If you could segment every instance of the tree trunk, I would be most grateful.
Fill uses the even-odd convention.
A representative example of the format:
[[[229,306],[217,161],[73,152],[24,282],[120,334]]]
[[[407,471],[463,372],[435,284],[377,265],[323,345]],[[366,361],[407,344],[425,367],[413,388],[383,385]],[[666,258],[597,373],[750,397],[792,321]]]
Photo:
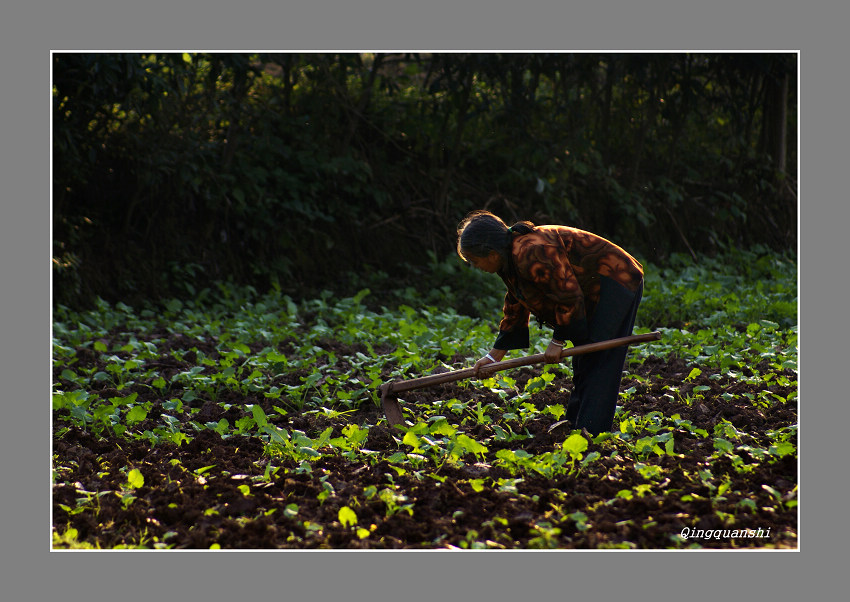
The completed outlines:
[[[372,96],[374,86],[385,55],[381,53],[377,53],[374,57],[372,65],[368,75],[367,81],[363,84],[363,88],[356,106],[352,112],[351,107],[346,107],[347,111],[351,112],[348,131],[342,148],[348,148],[354,138],[360,123],[364,118],[370,101]]]
[[[598,138],[600,142],[600,150],[605,161],[609,160],[609,138],[611,111],[613,96],[613,86],[615,77],[616,57],[610,56],[607,60],[607,65],[605,73],[605,80],[603,96],[603,103],[601,109],[601,120],[600,133]]]
[[[787,132],[787,102],[789,79],[789,75],[782,62],[778,61],[767,76],[765,89],[762,145],[762,150],[770,156],[775,169],[778,174],[785,174],[786,164]]]

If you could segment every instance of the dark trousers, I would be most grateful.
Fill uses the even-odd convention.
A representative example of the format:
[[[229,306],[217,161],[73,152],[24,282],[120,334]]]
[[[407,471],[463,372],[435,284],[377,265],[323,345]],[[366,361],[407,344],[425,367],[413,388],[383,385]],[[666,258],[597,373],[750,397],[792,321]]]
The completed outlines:
[[[619,389],[628,346],[621,346],[607,350],[583,355],[573,356],[572,360],[574,388],[567,407],[566,417],[576,429],[586,428],[590,433],[595,435],[612,429]],[[603,277],[600,299],[589,325],[590,337],[587,343],[632,335],[636,314],[642,297],[643,282],[635,294],[611,280]]]

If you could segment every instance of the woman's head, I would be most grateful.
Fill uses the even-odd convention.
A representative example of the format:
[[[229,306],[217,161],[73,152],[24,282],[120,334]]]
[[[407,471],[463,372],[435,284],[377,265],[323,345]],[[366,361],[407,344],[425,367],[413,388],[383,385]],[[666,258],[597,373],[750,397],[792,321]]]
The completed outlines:
[[[469,214],[459,224],[457,230],[458,237],[457,244],[457,253],[463,260],[468,262],[472,257],[479,258],[487,257],[493,250],[501,254],[509,247],[511,239],[507,225],[498,217],[487,211],[479,210]]]
[[[470,262],[474,259],[480,259],[490,257],[493,252],[497,253],[505,262],[509,257],[514,235],[529,233],[535,226],[529,222],[520,222],[509,228],[503,220],[488,211],[478,210],[467,215],[457,226],[457,253],[465,262]]]

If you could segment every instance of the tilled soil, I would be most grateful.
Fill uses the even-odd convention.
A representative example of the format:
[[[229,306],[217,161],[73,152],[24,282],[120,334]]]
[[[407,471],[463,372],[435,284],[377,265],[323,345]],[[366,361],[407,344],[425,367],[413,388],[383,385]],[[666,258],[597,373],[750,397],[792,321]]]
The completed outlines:
[[[741,471],[725,456],[713,459],[712,437],[676,436],[676,454],[646,459],[664,470],[659,481],[643,477],[635,460],[616,453],[604,443],[590,443],[587,453],[598,451],[603,455],[580,471],[548,479],[527,471],[514,474],[492,461],[500,446],[536,455],[557,449],[569,433],[569,424],[552,429],[554,417],[536,418],[513,430],[531,435],[525,440],[499,444],[491,439],[485,458],[464,457],[462,465],[425,465],[422,470],[399,471],[386,458],[403,447],[400,434],[389,430],[378,408],[368,402],[355,412],[331,419],[320,413],[275,414],[265,397],[227,399],[226,395],[216,403],[194,400],[201,410],[190,417],[201,424],[226,418],[232,424],[245,414],[241,404],[261,404],[276,425],[315,438],[330,425],[336,438],[352,422],[370,430],[362,448],[375,454],[325,455],[312,461],[309,469],[293,460],[266,456],[264,444],[256,435],[223,438],[213,430],[191,431],[192,440],[180,446],[124,437],[97,437],[54,416],[54,454],[53,525],[58,534],[75,528],[77,541],[103,548],[134,546],[206,549],[213,547],[240,549],[418,549],[479,547],[502,548],[797,548],[797,510],[784,503],[796,496],[797,455],[750,463]],[[768,388],[785,398],[792,390],[775,384],[760,387],[704,374],[686,383],[691,367],[681,360],[651,358],[623,378],[622,391],[632,388],[621,409],[632,417],[654,412],[676,415],[711,434],[716,424],[727,420],[753,444],[768,445],[767,432],[797,423],[797,407],[791,402],[756,408],[742,393]],[[452,384],[408,393],[401,404],[415,416],[420,403],[449,398],[499,403],[495,392]],[[567,402],[570,381],[561,376],[531,398],[536,407]],[[661,393],[671,383],[685,396],[696,385],[708,386],[701,399],[689,405]],[[732,476],[722,495],[694,475],[705,470]],[[492,436],[491,425],[466,421],[455,425],[478,442]],[[356,512],[357,528],[342,524],[339,512],[344,505]],[[127,471],[138,468],[145,480],[141,488],[128,488]],[[158,424],[161,412],[155,407],[136,431]],[[162,360],[161,373],[183,370],[183,361]],[[512,374],[520,386],[537,373],[528,368]],[[150,387],[138,387],[140,399],[157,399]],[[723,392],[735,393],[734,402],[721,399]],[[741,507],[744,497],[756,501],[750,508]],[[181,419],[189,421],[188,405]],[[684,528],[692,538],[681,538]]]

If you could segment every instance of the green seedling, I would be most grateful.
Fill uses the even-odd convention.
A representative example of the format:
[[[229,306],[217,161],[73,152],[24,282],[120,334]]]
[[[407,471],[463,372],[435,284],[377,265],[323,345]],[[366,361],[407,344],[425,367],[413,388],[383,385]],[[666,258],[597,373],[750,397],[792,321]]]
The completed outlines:
[[[413,514],[413,503],[406,503],[408,498],[404,495],[399,493],[393,489],[388,487],[381,489],[378,493],[378,497],[386,506],[386,516],[391,516],[405,510],[411,517]]]
[[[348,528],[357,526],[358,519],[356,514],[351,508],[347,506],[342,506],[338,512],[338,519],[342,526]]]

